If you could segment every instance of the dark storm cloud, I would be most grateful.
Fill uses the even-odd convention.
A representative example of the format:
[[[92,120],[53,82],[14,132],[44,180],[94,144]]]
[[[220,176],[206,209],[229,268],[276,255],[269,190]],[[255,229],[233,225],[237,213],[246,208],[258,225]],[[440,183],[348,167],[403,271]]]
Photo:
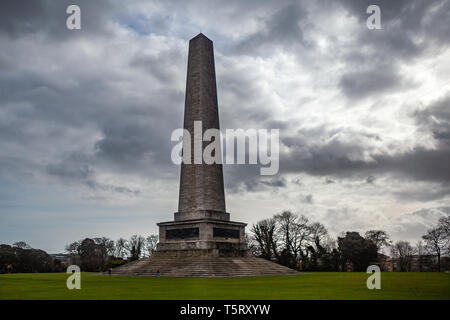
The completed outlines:
[[[287,181],[285,177],[278,175],[270,177],[271,176],[260,176],[260,165],[224,165],[224,180],[227,193],[241,193],[274,190],[287,187]]]
[[[427,181],[433,181],[446,183],[450,181],[450,171],[449,169],[450,149],[427,149],[418,147],[406,152],[392,155],[382,154],[373,154],[371,162],[363,159],[363,154],[365,150],[363,145],[346,144],[338,141],[333,141],[327,144],[318,146],[313,145],[303,148],[291,148],[290,153],[281,155],[280,158],[280,172],[305,172],[309,174],[321,176],[326,175],[331,175],[341,177],[361,176],[373,173],[388,174],[402,176],[406,178]],[[357,155],[362,159],[352,158],[352,154]]]
[[[184,61],[183,53],[177,50],[169,49],[162,50],[157,54],[152,55],[146,54],[138,54],[131,60],[130,65],[131,66],[138,69],[147,71],[150,75],[154,76],[158,80],[164,83],[169,82],[174,82],[178,80],[180,76],[179,74],[180,70],[176,67],[181,63],[173,63],[178,61],[179,62]]]
[[[416,148],[413,150],[393,156],[384,155],[380,156],[374,156],[376,163],[367,167],[373,168],[377,171],[386,172],[390,172],[396,174],[401,174],[416,180],[441,182],[446,183],[450,182],[450,167],[448,159],[450,159],[450,149],[433,150],[421,148]]]
[[[94,170],[90,166],[86,164],[78,165],[71,162],[64,162],[56,164],[48,164],[46,168],[47,172],[52,175],[58,176],[64,179],[69,178],[67,179],[74,180],[82,180],[90,178],[94,175]]]
[[[449,42],[450,24],[450,3],[445,0],[430,1],[426,0],[410,1],[399,1],[341,0],[340,2],[348,12],[359,20],[361,27],[356,37],[357,43],[350,52],[345,53],[344,57],[349,69],[358,71],[345,72],[341,77],[340,84],[342,91],[347,97],[352,99],[372,96],[378,94],[389,93],[406,85],[410,86],[414,85],[404,74],[400,74],[398,66],[408,60],[419,58],[428,51],[434,52],[439,51],[441,47]],[[379,5],[381,13],[382,30],[369,30],[366,26],[366,20],[369,15],[366,11],[367,7],[372,4]]]
[[[179,173],[170,160],[170,132],[181,125],[184,93],[174,85],[175,74],[182,74],[182,70],[177,70],[184,60],[179,48],[166,49],[154,57],[138,50],[128,57],[119,58],[130,68],[121,69],[121,65],[111,68],[111,62],[121,54],[113,44],[115,35],[109,34],[106,25],[122,13],[110,1],[58,1],[3,1],[0,13],[0,39],[2,46],[0,65],[8,66],[0,74],[0,89],[1,97],[0,142],[12,147],[15,154],[0,157],[1,171],[4,175],[46,174],[65,183],[78,183],[94,190],[117,192],[137,195],[139,190],[99,182],[97,173],[124,173],[143,177],[152,176],[155,180],[160,177],[173,178]],[[112,54],[100,61],[85,51],[74,47],[69,41],[74,34],[83,39],[89,51],[93,37],[99,46]],[[70,33],[66,28],[66,7],[70,4],[77,4],[81,6],[82,29]],[[46,46],[41,46],[40,38],[18,41],[38,33],[46,39]],[[33,55],[19,54],[25,50],[36,51],[36,47],[40,49]],[[144,90],[149,97],[142,100]],[[17,55],[13,50],[21,50]],[[89,138],[89,134],[98,139]]]
[[[280,155],[280,172],[306,172],[313,175],[323,176],[327,175],[343,177],[358,176],[374,176],[378,174],[389,174],[415,180],[436,182],[446,184],[450,183],[450,144],[448,139],[450,130],[450,98],[446,97],[412,114],[421,134],[432,136],[439,143],[433,148],[427,148],[419,146],[406,151],[390,154],[382,153],[375,148],[371,151],[368,139],[381,140],[379,136],[365,133],[362,130],[358,132],[350,131],[343,136],[339,134],[340,129],[328,129],[322,126],[313,129],[299,130],[295,136],[282,137],[281,142],[289,149],[289,153]],[[364,155],[369,153],[371,159],[369,161]],[[352,136],[351,140],[341,137]],[[341,129],[342,133],[347,130]]]
[[[435,148],[416,147],[406,151],[387,154],[375,148],[372,144],[384,141],[380,135],[366,132],[362,129],[358,131],[351,131],[345,128],[328,128],[324,126],[319,126],[314,128],[298,130],[296,135],[280,135],[281,143],[288,148],[288,152],[280,154],[280,174],[304,172],[316,176],[328,176],[325,183],[334,183],[331,177],[363,179],[370,184],[375,182],[375,177],[379,175],[389,175],[409,181],[421,181],[438,183],[434,192],[424,192],[420,195],[410,190],[394,193],[397,197],[403,199],[416,197],[425,201],[446,197],[450,180],[449,160],[450,156],[449,134],[450,122],[450,99],[447,97],[426,107],[422,110],[411,114],[422,134],[429,134],[439,142]],[[255,191],[260,179],[256,171],[243,168],[234,167],[228,175],[228,187],[236,192],[236,186],[242,185],[241,181],[247,181],[245,191]],[[286,123],[284,127],[295,127],[295,124]]]
[[[140,190],[135,190],[125,187],[101,183],[96,180],[96,174],[94,169],[86,163],[86,158],[82,155],[72,154],[71,156],[58,163],[51,163],[46,166],[46,172],[50,175],[54,176],[65,182],[72,183],[81,183],[93,190],[99,190],[132,195],[136,195],[140,194]]]
[[[47,76],[31,72],[3,74],[0,78],[2,92],[6,92],[3,102],[32,101],[32,107],[12,111],[16,116],[14,120],[0,127],[3,136],[30,143],[40,143],[18,128],[44,125],[49,121],[58,123],[62,127],[53,129],[52,135],[62,134],[65,128],[82,128],[89,122],[103,135],[93,144],[91,156],[78,161],[71,160],[74,168],[96,168],[106,166],[119,172],[158,173],[170,167],[170,132],[181,125],[183,92],[172,89],[171,84],[186,70],[173,61],[182,61],[185,53],[177,49],[166,49],[154,54],[138,52],[129,58],[128,65],[138,71],[144,71],[160,85],[167,84],[166,88],[152,92],[148,102],[130,100],[112,87],[116,75],[101,72],[81,74],[73,86],[66,88]],[[431,21],[441,17],[445,21],[444,10],[430,11],[432,7],[442,3],[443,10],[447,4],[437,1],[421,2],[415,6],[406,1],[380,3],[384,30],[373,32],[365,28],[366,9],[369,4],[363,1],[342,1],[343,5],[363,23],[354,48],[369,48],[368,55],[354,49],[344,53],[351,71],[344,73],[340,80],[340,87],[347,97],[360,98],[401,89],[406,81],[398,72],[397,59],[418,55],[423,51],[423,46],[413,43],[411,31],[430,32]],[[400,154],[389,155],[373,154],[371,163],[362,158],[368,147],[360,140],[351,142],[335,139],[317,145],[317,140],[337,134],[340,129],[329,130],[320,126],[298,136],[282,137],[282,142],[291,149],[290,155],[281,155],[280,172],[305,172],[315,175],[343,176],[357,174],[368,176],[372,173],[396,172],[410,178],[434,181],[445,181],[449,178],[444,159],[448,156],[448,149],[431,150],[419,148]],[[292,48],[301,45],[313,50],[314,46],[305,40],[303,28],[306,22],[313,23],[304,2],[285,2],[271,9],[262,20],[263,28],[248,36],[236,44],[239,53],[251,54],[270,47]],[[230,68],[217,76],[221,92],[232,92],[234,98],[242,104],[221,109],[222,123],[230,127],[240,127],[253,122],[270,128],[275,127],[285,130],[295,127],[295,123],[277,120],[269,102],[261,95],[261,89],[251,76],[243,70],[237,74]],[[54,5],[47,1],[35,1],[29,6],[22,2],[2,2],[1,30],[14,37],[40,31],[57,43],[66,32],[65,25],[67,1],[61,1]],[[77,1],[82,9],[82,34],[103,33],[107,20],[120,15],[114,4],[108,1],[93,2]],[[259,181],[259,168],[235,166],[227,178],[227,186],[232,189],[242,184],[249,186],[254,183],[261,186],[284,186],[282,181]],[[433,117],[442,117],[447,110],[444,105],[417,113],[418,122],[424,130],[431,130],[437,140],[446,141],[449,134],[444,122],[432,122]],[[64,168],[48,164],[47,173],[64,175],[75,179],[85,171],[60,171]],[[381,140],[381,136],[361,131],[354,135]],[[13,58],[0,55],[0,61],[9,66]],[[237,11],[245,5],[232,3],[233,10]],[[445,40],[437,34],[434,39]]]
[[[112,192],[118,193],[135,196],[139,195],[142,192],[139,190],[135,190],[125,187],[99,183],[94,180],[90,179],[85,182],[87,186],[94,190],[98,190]]]
[[[285,187],[286,185],[286,181],[284,178],[280,177],[275,177],[277,178],[266,179],[262,179],[261,182],[264,185],[271,187]]]
[[[376,179],[377,178],[371,175],[366,178],[366,183],[370,184],[374,183],[374,182]]]
[[[235,48],[237,53],[267,54],[267,50],[272,50],[280,45],[286,48],[296,48],[298,45],[307,46],[313,45],[304,38],[301,22],[307,18],[307,14],[303,1],[294,1],[284,5],[280,5],[279,9],[268,17],[264,19],[264,27],[255,33],[248,36],[237,44]]]
[[[436,40],[446,42],[450,41],[448,35],[450,31],[450,3],[446,0],[417,0],[413,1],[405,0],[398,0],[394,1],[388,0],[339,0],[349,12],[349,13],[358,18],[361,23],[365,26],[365,21],[369,15],[365,12],[369,5],[378,5],[381,10],[381,20],[383,28],[395,38],[388,37],[385,39],[387,46],[391,45],[391,52],[402,53],[405,42],[412,46],[408,48],[413,49],[413,45],[412,36],[423,35],[427,36],[426,41]],[[427,43],[424,43],[418,46],[423,46]]]
[[[445,147],[450,148],[450,96],[447,96],[438,101],[430,106],[422,110],[415,112],[414,116],[417,122],[421,129],[425,132],[431,132],[434,138]]]
[[[170,160],[171,143],[170,139],[171,127],[163,128],[157,123],[162,119],[154,118],[148,116],[147,121],[138,122],[134,121],[132,117],[124,118],[117,118],[115,123],[106,124],[102,130],[104,136],[96,142],[94,149],[96,158],[107,162],[114,165],[119,171],[124,170],[127,172],[147,172],[147,175],[154,171],[157,173],[160,169],[171,165]],[[155,164],[159,166],[159,169],[150,167]]]
[[[404,87],[404,83],[405,81],[399,72],[391,68],[376,67],[372,69],[367,70],[350,72],[345,74],[341,77],[339,85],[345,95],[350,98],[357,99],[364,97],[372,97],[372,95],[379,93],[387,93],[395,91]]]
[[[428,208],[421,209],[410,213],[406,213],[401,215],[392,221],[385,227],[389,234],[395,234],[397,239],[411,240],[415,241],[420,238],[425,234],[427,230],[435,226],[440,218],[450,215],[450,207],[446,206],[442,206],[444,207]]]
[[[309,194],[305,196],[302,196],[302,202],[309,204],[312,204],[313,202],[313,198],[312,194]]]
[[[420,201],[425,202],[439,200],[448,197],[450,194],[450,183],[445,183],[445,184],[432,187],[433,188],[420,188],[410,187],[403,190],[395,191],[393,193],[396,197],[398,199],[405,202],[414,201]]]

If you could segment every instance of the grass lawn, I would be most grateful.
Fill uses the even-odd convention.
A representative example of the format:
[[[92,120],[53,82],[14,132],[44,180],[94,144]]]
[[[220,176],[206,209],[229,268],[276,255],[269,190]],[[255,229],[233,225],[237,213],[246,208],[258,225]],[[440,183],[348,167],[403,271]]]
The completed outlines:
[[[94,273],[82,273],[81,282],[81,290],[67,290],[66,285],[66,280],[69,275],[64,273],[55,273],[51,274],[14,274],[0,275],[0,299],[163,299],[189,300],[204,299],[218,299],[227,300],[250,299],[380,299],[450,299],[450,273],[381,273],[381,290],[367,290],[366,281],[369,275],[365,273],[304,273],[292,276],[281,276],[209,279],[201,278],[185,278],[101,276]]]

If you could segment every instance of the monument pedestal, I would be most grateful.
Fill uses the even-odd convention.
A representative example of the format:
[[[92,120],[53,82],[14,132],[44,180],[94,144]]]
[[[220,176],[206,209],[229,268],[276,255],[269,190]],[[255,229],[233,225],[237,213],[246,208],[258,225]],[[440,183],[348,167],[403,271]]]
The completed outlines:
[[[236,222],[211,218],[211,216],[218,218],[220,216],[229,218],[229,214],[223,215],[219,215],[217,212],[203,211],[198,214],[192,214],[192,216],[204,216],[200,218],[188,220],[176,221],[176,217],[180,214],[175,212],[175,221],[158,223],[159,229],[159,241],[155,254],[158,256],[168,256],[172,257],[179,256],[213,256],[220,257],[231,256],[235,257],[238,256],[243,257],[248,256],[248,251],[245,236],[245,223]]]

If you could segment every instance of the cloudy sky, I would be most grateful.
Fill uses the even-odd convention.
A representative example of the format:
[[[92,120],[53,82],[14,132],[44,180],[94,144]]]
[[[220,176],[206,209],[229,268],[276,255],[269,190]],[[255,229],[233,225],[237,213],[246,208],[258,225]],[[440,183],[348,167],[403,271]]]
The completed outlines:
[[[88,236],[127,237],[136,233],[147,235],[157,232],[156,222],[171,220],[177,208],[179,167],[171,163],[171,131],[182,126],[187,60],[188,40],[201,31],[214,41],[221,128],[280,128],[280,171],[276,176],[260,177],[258,166],[226,165],[225,172],[227,210],[233,219],[251,224],[286,209],[309,216],[314,221],[322,222],[334,237],[343,231],[363,231],[376,228],[387,230],[394,240],[416,240],[440,217],[450,212],[450,2],[445,0],[389,0],[203,1],[48,1],[4,0],[0,5],[0,243],[11,243],[21,240],[52,253],[63,251],[65,244]],[[81,30],[66,30],[66,8],[70,3],[81,6]],[[368,30],[366,8],[371,4],[380,5],[382,30]]]

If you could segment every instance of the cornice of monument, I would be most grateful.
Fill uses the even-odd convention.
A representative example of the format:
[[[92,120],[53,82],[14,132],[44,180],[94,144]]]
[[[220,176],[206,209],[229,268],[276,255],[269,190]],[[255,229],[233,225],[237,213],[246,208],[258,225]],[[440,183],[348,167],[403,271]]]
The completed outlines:
[[[232,225],[247,226],[247,223],[234,221],[228,221],[216,219],[211,219],[199,218],[201,219],[197,219],[178,221],[165,221],[157,223],[157,226],[168,225],[184,225],[189,224],[208,223],[212,223],[220,225]]]

